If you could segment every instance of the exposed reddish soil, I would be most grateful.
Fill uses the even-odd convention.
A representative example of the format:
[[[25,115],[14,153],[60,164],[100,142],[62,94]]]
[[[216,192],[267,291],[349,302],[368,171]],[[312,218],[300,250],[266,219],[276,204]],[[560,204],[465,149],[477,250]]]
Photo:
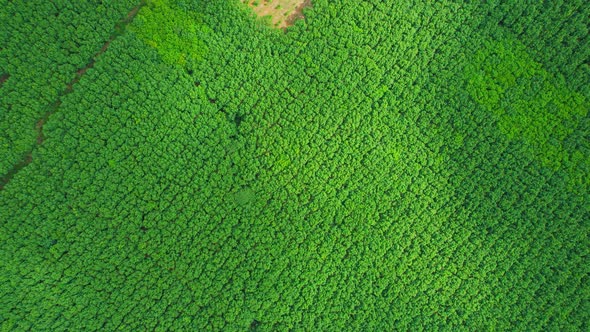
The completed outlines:
[[[290,26],[294,24],[296,20],[300,19],[304,19],[303,10],[303,9],[307,7],[311,7],[311,0],[305,0],[305,1],[298,6],[297,6],[293,12],[286,20],[286,26]]]
[[[294,24],[296,20],[303,18],[303,9],[312,5],[310,0],[241,0],[243,3],[248,4],[259,17],[270,16],[271,24],[275,27],[284,29]]]
[[[0,75],[0,88],[3,84],[3,83],[7,81],[10,76],[9,74],[4,74]]]

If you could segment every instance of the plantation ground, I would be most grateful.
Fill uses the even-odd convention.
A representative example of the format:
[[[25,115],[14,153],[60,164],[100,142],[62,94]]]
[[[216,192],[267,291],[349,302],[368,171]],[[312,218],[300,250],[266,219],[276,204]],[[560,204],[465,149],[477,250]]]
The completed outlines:
[[[590,319],[590,78],[589,4],[581,0],[538,4],[411,1],[315,1],[304,19],[282,31],[268,26],[237,0],[202,1],[150,0],[134,14],[140,1],[0,1],[0,71],[6,79],[0,87],[0,321],[1,330],[100,331],[127,330],[230,331],[555,330],[588,331]]]
[[[292,25],[298,19],[303,18],[302,12],[304,8],[311,6],[311,0],[240,0],[244,3],[249,5],[259,17],[270,16],[272,25],[278,28],[285,28]]]

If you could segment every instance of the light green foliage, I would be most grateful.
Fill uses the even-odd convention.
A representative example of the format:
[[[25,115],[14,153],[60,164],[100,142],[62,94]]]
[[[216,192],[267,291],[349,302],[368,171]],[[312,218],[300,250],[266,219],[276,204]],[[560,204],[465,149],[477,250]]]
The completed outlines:
[[[169,0],[149,0],[131,27],[132,31],[136,32],[143,41],[150,46],[155,48],[166,63],[184,66],[188,63],[192,63],[200,60],[207,52],[206,44],[202,40],[210,30],[201,23],[201,19],[197,13],[188,10]]]
[[[261,24],[239,0],[173,0],[148,2],[129,25],[121,24],[135,4],[129,4],[97,31],[112,30],[100,39],[111,40],[107,49],[57,102],[49,93],[40,105],[55,103],[55,110],[43,125],[44,141],[32,144],[31,160],[0,189],[0,328],[14,331],[590,331],[590,263],[590,192],[585,186],[590,148],[590,119],[587,109],[588,2],[500,2],[315,0],[302,19],[284,31]],[[2,17],[15,17],[0,36],[19,35],[20,49],[13,43],[0,52],[1,73],[11,74],[0,90],[15,105],[34,105],[38,99],[37,72],[46,72],[38,47],[84,47],[86,51],[63,54],[64,64],[85,62],[82,55],[95,54],[105,47],[94,38],[72,38],[65,23],[64,40],[24,38],[26,31],[45,20],[22,1],[0,1]],[[64,22],[99,22],[114,2],[49,1],[42,6],[59,4]],[[18,113],[3,111],[0,123],[6,129],[19,122]],[[61,78],[76,75],[76,65],[63,65]],[[67,79],[50,81],[54,92]],[[12,154],[0,144],[1,155]],[[81,28],[81,37],[93,33]]]
[[[235,195],[236,202],[240,205],[245,205],[254,201],[255,197],[255,193],[249,188],[243,188],[238,191]]]
[[[563,81],[559,81],[542,68],[541,64],[534,61],[522,45],[510,35],[502,35],[500,41],[484,40],[480,49],[466,68],[468,84],[467,89],[472,97],[489,111],[497,118],[499,130],[510,139],[524,141],[530,153],[539,158],[543,164],[557,170],[566,162],[575,179],[579,162],[586,166],[590,165],[590,159],[580,159],[583,153],[578,150],[568,151],[563,142],[576,130],[580,121],[587,116],[590,104],[581,94],[569,90]],[[586,178],[577,178],[586,186],[590,185],[589,173],[577,174]]]

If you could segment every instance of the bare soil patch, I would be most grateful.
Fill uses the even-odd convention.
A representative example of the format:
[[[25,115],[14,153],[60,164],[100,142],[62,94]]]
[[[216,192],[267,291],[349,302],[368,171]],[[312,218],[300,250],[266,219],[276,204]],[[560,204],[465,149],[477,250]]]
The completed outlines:
[[[7,81],[10,76],[9,74],[4,74],[0,75],[0,88],[3,84],[3,83]]]
[[[274,27],[284,29],[294,24],[296,20],[304,18],[303,13],[303,9],[312,5],[310,0],[239,0],[243,3],[251,7],[256,14],[260,17],[270,16],[271,23]]]

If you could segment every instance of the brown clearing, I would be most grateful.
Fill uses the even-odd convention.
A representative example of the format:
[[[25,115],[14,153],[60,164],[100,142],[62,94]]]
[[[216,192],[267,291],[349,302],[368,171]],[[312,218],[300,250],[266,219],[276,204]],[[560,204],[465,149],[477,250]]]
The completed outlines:
[[[9,74],[4,74],[0,75],[0,87],[2,86],[5,81],[7,81],[10,76]]]
[[[259,17],[270,16],[272,25],[278,28],[285,29],[289,26],[293,25],[295,21],[304,17],[302,13],[304,8],[312,6],[311,0],[240,0],[243,4],[248,4]]]

